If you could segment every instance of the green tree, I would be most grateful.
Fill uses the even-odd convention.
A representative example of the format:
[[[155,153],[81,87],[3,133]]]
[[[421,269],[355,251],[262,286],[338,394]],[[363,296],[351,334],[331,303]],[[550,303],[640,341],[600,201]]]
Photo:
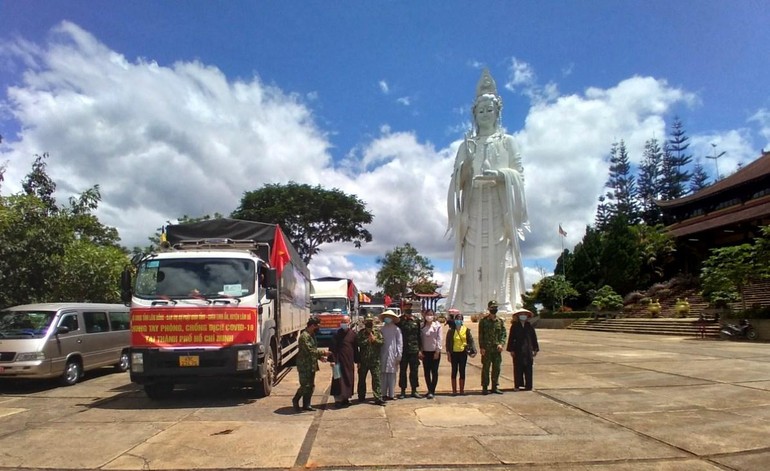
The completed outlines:
[[[366,208],[364,203],[354,195],[349,195],[336,188],[328,190],[318,186],[290,182],[286,185],[276,184],[267,184],[263,188],[245,193],[238,208],[232,213],[232,217],[254,221],[280,224],[304,261],[308,264],[313,256],[319,252],[319,246],[324,243],[339,242],[353,242],[356,248],[360,248],[363,242],[371,242],[372,236],[363,226],[372,222],[373,216]]]
[[[36,158],[32,170],[22,183],[23,189],[21,193],[5,197],[0,195],[0,306],[46,301],[115,300],[114,294],[119,282],[119,273],[128,261],[117,244],[119,240],[116,229],[102,225],[91,212],[97,208],[101,196],[97,185],[69,201],[69,206],[58,207],[53,194],[56,186],[45,171],[45,160],[48,154]]]
[[[708,181],[708,176],[705,170],[699,160],[694,164],[692,174],[690,180],[690,186],[689,188],[691,193],[695,193],[709,186]]]
[[[67,246],[60,260],[61,267],[52,291],[51,299],[73,299],[83,302],[98,302],[117,303],[121,302],[120,298],[119,283],[121,272],[128,262],[127,256],[120,248],[113,246],[98,245],[82,240],[76,240]]]
[[[657,140],[653,138],[645,142],[642,162],[639,167],[638,188],[638,198],[640,206],[641,218],[645,223],[652,226],[662,221],[661,210],[655,202],[655,200],[660,198],[661,192],[661,169],[663,153]]]
[[[607,285],[603,285],[600,289],[595,291],[593,295],[592,304],[596,306],[601,311],[617,310],[623,308],[623,302],[622,297],[613,290],[611,286]]]
[[[631,229],[636,238],[636,243],[638,244],[641,261],[639,283],[642,287],[664,280],[668,268],[674,261],[674,254],[676,251],[676,244],[674,239],[667,233],[663,224],[657,224],[653,226],[645,224],[639,224],[631,227]]]
[[[679,198],[686,194],[685,184],[689,181],[691,177],[690,173],[686,170],[692,159],[691,155],[687,154],[687,150],[689,146],[689,137],[687,137],[681,120],[675,116],[670,135],[664,146],[664,150],[662,172],[662,198],[667,200]]]
[[[404,294],[416,284],[432,278],[434,268],[431,262],[426,257],[419,255],[418,251],[408,243],[403,246],[399,246],[390,251],[386,252],[385,256],[377,259],[377,263],[381,265],[376,275],[376,282],[378,286],[383,288],[384,293],[392,297],[399,297]]]
[[[609,170],[609,176],[606,186],[610,191],[606,195],[609,202],[610,211],[613,216],[623,216],[628,223],[636,223],[639,218],[639,209],[637,203],[637,190],[635,178],[631,173],[631,166],[625,142],[621,140],[612,144],[609,160],[610,165]]]
[[[598,281],[600,285],[609,285],[618,293],[628,293],[639,285],[640,266],[641,258],[640,249],[632,226],[628,224],[623,216],[617,216],[611,223],[606,232],[602,234],[600,264],[602,276]]]
[[[742,297],[743,288],[751,281],[761,275],[762,270],[766,270],[766,266],[759,266],[756,255],[757,251],[754,245],[748,243],[735,246],[712,249],[709,258],[704,261],[700,277],[703,296],[716,305],[721,301],[732,301],[742,299],[742,309],[746,309],[745,301]]]
[[[536,303],[541,303],[543,306],[548,307],[554,312],[558,307],[562,305],[564,300],[570,298],[579,296],[578,291],[573,288],[571,284],[564,276],[559,274],[545,277],[535,284],[534,288],[535,294],[533,301]]]

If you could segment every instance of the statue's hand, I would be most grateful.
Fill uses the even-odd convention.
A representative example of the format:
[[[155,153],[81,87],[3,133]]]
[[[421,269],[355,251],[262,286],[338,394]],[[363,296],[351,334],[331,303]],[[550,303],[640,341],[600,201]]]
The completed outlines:
[[[498,170],[492,169],[486,169],[483,171],[483,175],[489,177],[498,177],[500,176],[500,172]]]

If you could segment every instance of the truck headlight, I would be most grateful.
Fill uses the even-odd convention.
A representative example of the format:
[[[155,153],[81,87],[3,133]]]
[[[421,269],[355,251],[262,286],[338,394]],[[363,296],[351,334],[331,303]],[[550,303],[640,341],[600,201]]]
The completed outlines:
[[[250,350],[237,350],[237,370],[248,370],[252,369],[253,365],[253,352]]]
[[[17,353],[15,361],[19,362],[32,361],[40,361],[45,360],[45,354],[42,352],[24,352],[22,353]]]
[[[142,373],[144,369],[143,366],[143,353],[131,353],[131,371],[138,373]]]

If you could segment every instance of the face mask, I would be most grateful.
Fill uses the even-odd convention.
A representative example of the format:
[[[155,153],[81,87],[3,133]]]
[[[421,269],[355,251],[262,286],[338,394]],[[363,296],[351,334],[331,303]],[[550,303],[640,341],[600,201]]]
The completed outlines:
[[[383,323],[388,324],[389,324],[393,321],[392,320],[390,317],[386,317],[385,319],[384,317]]]
[[[528,316],[526,315],[520,315],[518,316],[520,321],[526,321]]]
[[[431,323],[433,321],[434,317],[432,316],[425,316],[425,320],[427,323]]]
[[[341,325],[340,323],[340,328],[343,330],[348,330],[349,328],[349,324],[342,323]]]
[[[461,320],[455,320],[455,324],[458,328],[459,327],[463,325],[463,321]]]

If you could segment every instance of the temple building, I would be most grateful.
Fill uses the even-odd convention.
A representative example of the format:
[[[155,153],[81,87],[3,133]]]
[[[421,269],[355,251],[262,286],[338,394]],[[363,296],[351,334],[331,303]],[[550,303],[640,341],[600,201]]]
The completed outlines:
[[[762,155],[756,160],[732,174],[697,192],[675,200],[655,201],[661,209],[668,233],[676,239],[678,261],[682,264],[682,272],[698,275],[702,261],[708,258],[710,249],[752,242],[759,234],[759,228],[770,224],[770,152],[763,151]]]

